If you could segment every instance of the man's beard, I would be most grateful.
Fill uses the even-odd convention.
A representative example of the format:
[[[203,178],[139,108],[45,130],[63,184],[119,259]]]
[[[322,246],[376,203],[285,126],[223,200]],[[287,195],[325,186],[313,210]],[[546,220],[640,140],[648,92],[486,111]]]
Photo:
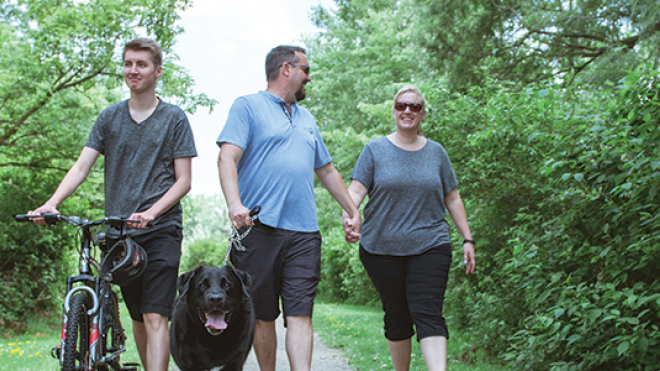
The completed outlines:
[[[297,102],[304,100],[306,98],[306,94],[304,85],[302,86],[301,86],[300,90],[295,93],[295,97]]]

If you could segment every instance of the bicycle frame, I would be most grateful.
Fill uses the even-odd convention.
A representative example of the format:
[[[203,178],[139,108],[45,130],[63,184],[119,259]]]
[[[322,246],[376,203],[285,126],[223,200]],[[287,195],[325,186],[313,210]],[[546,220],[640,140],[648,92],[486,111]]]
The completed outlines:
[[[82,233],[78,268],[79,274],[67,278],[65,296],[63,302],[61,341],[60,345],[53,348],[52,356],[58,358],[60,366],[65,369],[65,360],[69,352],[73,352],[74,358],[81,362],[81,368],[85,370],[109,369],[120,370],[135,370],[135,364],[130,365],[134,367],[122,367],[119,362],[119,356],[126,351],[125,342],[125,332],[116,311],[117,297],[113,290],[110,276],[104,277],[100,275],[100,265],[92,258],[92,243],[94,239],[90,230],[91,227],[107,224],[115,227],[120,226],[122,235],[125,224],[132,221],[122,218],[106,218],[91,222],[75,217],[66,217],[54,214],[43,214],[44,218],[49,225],[55,224],[59,221],[64,221],[71,225],[79,228]],[[91,302],[91,307],[84,314],[84,323],[89,324],[89,333],[81,332],[79,341],[86,343],[86,348],[82,357],[75,357],[76,349],[68,349],[67,342],[67,331],[71,308],[72,300],[78,293],[83,293]],[[15,215],[16,220],[23,221],[42,216],[38,215]],[[107,253],[101,248],[101,263]],[[99,274],[94,275],[92,265]],[[106,310],[115,311],[106,315]],[[111,345],[106,350],[109,339]],[[110,320],[108,324],[104,322]]]

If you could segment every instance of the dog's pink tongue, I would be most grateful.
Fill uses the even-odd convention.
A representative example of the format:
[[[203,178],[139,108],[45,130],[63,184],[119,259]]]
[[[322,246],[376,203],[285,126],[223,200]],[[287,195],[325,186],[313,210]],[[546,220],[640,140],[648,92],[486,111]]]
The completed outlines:
[[[212,314],[210,313],[206,315],[207,320],[205,326],[205,327],[210,328],[216,330],[224,330],[227,328],[227,324],[225,321],[225,315],[221,313],[219,314]]]

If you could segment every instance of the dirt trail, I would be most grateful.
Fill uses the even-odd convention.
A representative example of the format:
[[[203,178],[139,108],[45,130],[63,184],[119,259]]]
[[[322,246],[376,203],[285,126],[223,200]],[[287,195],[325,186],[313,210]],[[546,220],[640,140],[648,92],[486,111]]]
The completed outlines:
[[[339,350],[328,348],[322,342],[319,336],[315,332],[314,337],[314,346],[312,364],[312,371],[354,371],[349,365],[343,352]],[[276,371],[286,371],[290,370],[288,360],[285,349],[285,329],[283,325],[283,320],[280,316],[276,322],[277,326],[278,342],[277,362]],[[244,371],[260,371],[255,357],[252,350],[245,364]],[[171,362],[169,371],[178,371],[179,369]]]
[[[343,352],[338,350],[332,349],[325,346],[318,335],[314,333],[314,346],[312,364],[312,371],[352,371],[353,369],[349,366],[347,361]],[[285,349],[285,330],[282,317],[277,320],[278,345],[277,362],[276,371],[287,371],[290,369]],[[245,364],[244,371],[259,371],[258,364],[252,350]]]

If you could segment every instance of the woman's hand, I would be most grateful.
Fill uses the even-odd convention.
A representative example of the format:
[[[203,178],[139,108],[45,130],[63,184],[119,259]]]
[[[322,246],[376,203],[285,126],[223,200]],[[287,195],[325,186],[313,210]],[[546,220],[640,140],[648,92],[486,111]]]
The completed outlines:
[[[474,272],[476,267],[475,258],[475,252],[474,243],[470,242],[466,242],[463,246],[464,258],[464,262],[466,265],[466,275]]]

